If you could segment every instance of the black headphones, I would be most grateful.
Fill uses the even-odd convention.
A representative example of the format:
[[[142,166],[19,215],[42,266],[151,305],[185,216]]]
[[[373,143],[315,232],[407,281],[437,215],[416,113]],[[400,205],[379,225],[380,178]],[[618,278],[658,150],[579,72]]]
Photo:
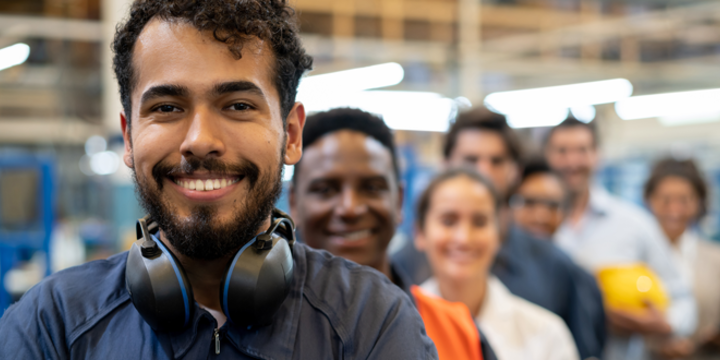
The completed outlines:
[[[273,316],[283,302],[289,292],[293,277],[293,267],[292,250],[295,240],[293,221],[288,215],[277,209],[273,209],[270,228],[247,243],[238,251],[230,263],[221,284],[219,294],[223,312],[232,323],[241,326],[264,325],[269,324]],[[192,288],[179,261],[155,236],[160,228],[147,216],[138,220],[136,227],[138,240],[132,245],[127,258],[125,274],[127,290],[135,307],[147,323],[156,331],[179,331],[189,324],[193,316],[194,300]]]

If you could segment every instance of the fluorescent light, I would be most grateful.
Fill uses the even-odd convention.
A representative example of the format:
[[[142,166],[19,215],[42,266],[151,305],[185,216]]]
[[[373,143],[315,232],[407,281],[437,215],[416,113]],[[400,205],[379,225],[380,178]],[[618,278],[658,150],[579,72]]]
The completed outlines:
[[[298,97],[300,98],[308,94],[326,93],[353,92],[396,85],[401,82],[404,77],[404,71],[401,65],[393,62],[336,72],[306,77],[302,79],[298,89]]]
[[[506,114],[508,125],[513,128],[541,127],[557,125],[568,117],[568,108],[557,107],[553,108],[547,108],[535,109],[529,108],[524,111],[516,111],[510,114]]]
[[[334,108],[345,107],[356,108],[382,116],[389,128],[397,130],[430,131],[444,132],[448,130],[450,117],[456,112],[455,102],[451,99],[442,97],[440,94],[429,92],[397,91],[361,91],[354,93],[330,94],[315,94],[311,96],[306,95],[302,100],[308,112],[326,111]]]
[[[626,79],[619,78],[615,79],[592,82],[549,87],[491,93],[484,100],[485,105],[497,112],[508,115],[513,113],[522,112],[528,108],[564,108],[611,103],[631,96],[633,89],[632,84]]]
[[[720,121],[720,89],[701,90],[637,96],[619,101],[615,104],[615,109],[619,117],[624,120],[631,120],[649,118],[658,118],[665,125],[669,126]]]
[[[596,114],[596,108],[592,105],[587,105],[583,106],[578,106],[570,108],[570,111],[575,118],[580,121],[587,123],[591,122],[595,118]]]
[[[2,49],[0,49],[0,71],[11,67],[17,65],[24,63],[27,59],[29,55],[30,51],[30,47],[26,44],[22,43],[18,43]]]

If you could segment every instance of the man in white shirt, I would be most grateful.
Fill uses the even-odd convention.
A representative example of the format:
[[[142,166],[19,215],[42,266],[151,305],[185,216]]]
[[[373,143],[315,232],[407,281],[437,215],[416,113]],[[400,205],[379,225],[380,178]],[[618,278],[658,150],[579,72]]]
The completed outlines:
[[[690,289],[673,264],[670,251],[656,222],[645,210],[609,194],[606,190],[592,184],[592,177],[598,164],[597,135],[593,126],[571,118],[552,129],[548,135],[545,145],[545,152],[549,165],[563,177],[571,195],[571,203],[566,220],[556,234],[556,244],[571,255],[580,265],[593,272],[604,266],[628,263],[645,263],[661,278],[671,300],[671,304],[665,313],[651,306],[642,315],[611,309],[606,309],[611,331],[604,357],[608,359],[647,359],[649,352],[644,345],[643,336],[666,337],[675,336],[687,336],[693,332],[696,324],[696,306]]]

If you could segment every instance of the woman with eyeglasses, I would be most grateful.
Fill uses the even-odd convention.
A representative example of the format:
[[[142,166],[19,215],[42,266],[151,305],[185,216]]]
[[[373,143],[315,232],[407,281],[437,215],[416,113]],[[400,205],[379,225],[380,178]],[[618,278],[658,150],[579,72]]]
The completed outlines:
[[[687,283],[692,284],[698,307],[698,326],[694,335],[687,339],[675,339],[663,342],[658,351],[667,358],[720,359],[720,245],[702,238],[697,228],[698,222],[706,212],[708,199],[708,190],[702,174],[692,160],[679,160],[668,158],[656,163],[645,185],[644,193],[645,199],[651,211],[655,216],[671,245],[674,263]]]
[[[426,254],[435,275],[420,286],[426,291],[451,301],[461,302],[466,304],[500,360],[528,359],[549,360],[579,359],[578,352],[572,337],[562,319],[549,311],[511,294],[509,290],[489,271],[500,245],[498,214],[499,199],[490,182],[472,170],[454,169],[443,173],[436,177],[421,196],[418,205],[415,246]]]

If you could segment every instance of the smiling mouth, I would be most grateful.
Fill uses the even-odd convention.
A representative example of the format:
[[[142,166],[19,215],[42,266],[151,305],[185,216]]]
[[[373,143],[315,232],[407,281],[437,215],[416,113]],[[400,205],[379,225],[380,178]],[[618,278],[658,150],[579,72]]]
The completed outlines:
[[[185,189],[197,191],[208,191],[219,190],[239,182],[244,177],[223,177],[203,179],[185,178],[179,177],[169,179]]]
[[[371,236],[373,232],[370,228],[365,230],[354,231],[350,232],[334,233],[331,235],[339,237],[348,242],[354,242]]]

